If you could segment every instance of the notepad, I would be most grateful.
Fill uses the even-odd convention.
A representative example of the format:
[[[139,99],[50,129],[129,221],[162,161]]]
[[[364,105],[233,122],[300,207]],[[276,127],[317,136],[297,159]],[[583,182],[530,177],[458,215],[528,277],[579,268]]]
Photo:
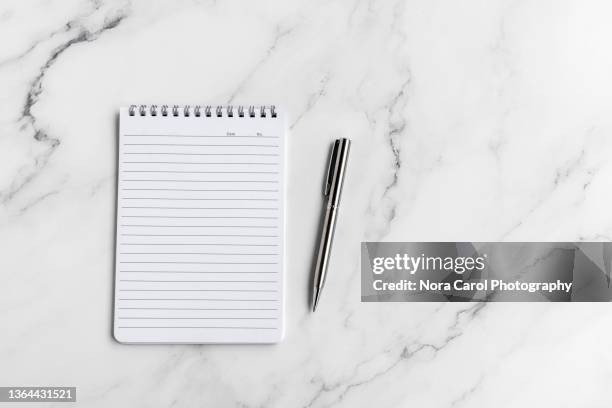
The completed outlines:
[[[241,107],[133,105],[120,110],[117,207],[114,336],[121,343],[272,343],[280,341],[283,332],[284,152],[284,122],[282,112],[273,106]]]

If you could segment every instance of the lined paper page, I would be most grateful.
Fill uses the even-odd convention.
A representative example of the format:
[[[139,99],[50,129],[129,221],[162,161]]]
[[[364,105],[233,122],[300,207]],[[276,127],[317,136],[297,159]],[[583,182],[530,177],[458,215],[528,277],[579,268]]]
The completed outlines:
[[[281,111],[276,118],[264,117],[210,117],[138,116],[130,116],[126,107],[120,113],[114,336],[118,341],[128,343],[273,343],[282,338],[283,192],[283,120]]]

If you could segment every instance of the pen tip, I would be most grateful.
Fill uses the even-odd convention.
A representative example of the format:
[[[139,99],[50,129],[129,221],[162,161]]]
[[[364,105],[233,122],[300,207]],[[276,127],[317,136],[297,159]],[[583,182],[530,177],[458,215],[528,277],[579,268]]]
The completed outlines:
[[[315,292],[313,297],[312,306],[312,312],[315,312],[318,304],[320,292],[318,289],[315,289]]]

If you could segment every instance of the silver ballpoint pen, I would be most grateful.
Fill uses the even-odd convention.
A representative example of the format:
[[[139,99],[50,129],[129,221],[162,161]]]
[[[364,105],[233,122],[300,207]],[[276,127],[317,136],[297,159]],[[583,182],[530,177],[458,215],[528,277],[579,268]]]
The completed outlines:
[[[350,140],[346,138],[336,139],[331,152],[327,176],[324,183],[324,195],[327,199],[322,221],[320,238],[318,251],[314,274],[312,306],[312,312],[316,310],[326,278],[328,264],[335,228],[340,199],[346,167],[350,145]]]

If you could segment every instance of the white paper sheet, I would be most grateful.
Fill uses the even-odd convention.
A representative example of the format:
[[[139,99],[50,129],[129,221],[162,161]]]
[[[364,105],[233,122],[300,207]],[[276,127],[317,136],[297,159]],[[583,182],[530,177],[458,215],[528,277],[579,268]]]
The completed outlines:
[[[213,111],[211,117],[190,115],[185,117],[181,106],[178,116],[149,115],[129,115],[128,108],[121,108],[118,162],[118,179],[114,337],[123,343],[272,343],[281,340],[283,328],[283,196],[284,122],[281,110],[275,118],[268,116],[244,117],[228,117],[225,109],[221,118]]]

